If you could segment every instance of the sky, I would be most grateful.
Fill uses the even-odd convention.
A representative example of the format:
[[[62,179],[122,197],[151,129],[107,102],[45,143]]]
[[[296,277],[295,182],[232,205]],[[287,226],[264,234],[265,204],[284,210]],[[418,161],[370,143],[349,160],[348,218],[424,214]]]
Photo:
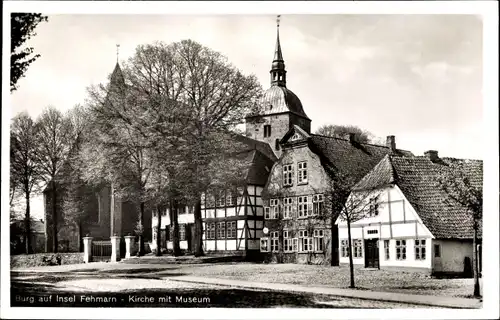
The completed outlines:
[[[482,17],[471,15],[330,15],[281,15],[280,39],[287,72],[287,87],[299,97],[306,113],[312,121],[312,132],[323,124],[356,125],[383,139],[388,135],[395,135],[397,147],[421,156],[425,150],[437,150],[440,156],[482,159],[483,110],[482,91]],[[48,22],[40,24],[36,29],[37,35],[28,42],[42,56],[28,68],[27,75],[18,82],[19,89],[11,95],[11,116],[25,110],[35,119],[49,104],[63,111],[79,103],[84,104],[87,86],[104,82],[113,69],[117,59],[116,44],[120,44],[119,60],[124,61],[133,55],[136,46],[157,41],[168,43],[190,38],[224,55],[245,74],[255,74],[265,90],[270,86],[269,75],[276,39],[276,15],[82,15],[60,14],[48,16]]]

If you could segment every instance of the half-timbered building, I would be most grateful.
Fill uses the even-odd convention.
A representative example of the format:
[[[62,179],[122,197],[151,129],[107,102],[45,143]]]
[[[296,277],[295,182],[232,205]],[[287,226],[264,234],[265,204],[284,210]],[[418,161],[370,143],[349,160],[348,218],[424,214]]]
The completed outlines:
[[[377,208],[363,218],[351,224],[351,238],[353,246],[353,263],[367,267],[417,271],[434,274],[445,273],[471,274],[473,257],[473,220],[467,209],[452,200],[439,184],[439,174],[453,169],[452,164],[459,164],[464,170],[470,183],[475,186],[482,186],[482,161],[438,157],[437,151],[427,151],[424,156],[412,157],[386,156],[364,177],[357,184],[351,198],[358,193],[367,191],[371,194],[368,198],[378,197]],[[340,263],[348,263],[348,238],[346,221],[339,219],[339,249],[341,253]]]

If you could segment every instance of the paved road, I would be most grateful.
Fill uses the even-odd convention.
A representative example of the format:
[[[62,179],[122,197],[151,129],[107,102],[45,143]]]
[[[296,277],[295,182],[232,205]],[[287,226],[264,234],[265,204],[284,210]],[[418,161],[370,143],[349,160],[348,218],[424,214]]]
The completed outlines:
[[[211,284],[192,283],[172,280],[183,274],[173,272],[173,266],[159,266],[151,267],[137,266],[113,265],[108,264],[98,267],[94,265],[66,266],[46,268],[43,272],[36,270],[11,273],[11,306],[67,307],[174,307],[275,308],[279,307],[302,308],[416,308],[416,305],[336,297],[322,294],[298,292],[280,292],[256,288],[233,288]]]

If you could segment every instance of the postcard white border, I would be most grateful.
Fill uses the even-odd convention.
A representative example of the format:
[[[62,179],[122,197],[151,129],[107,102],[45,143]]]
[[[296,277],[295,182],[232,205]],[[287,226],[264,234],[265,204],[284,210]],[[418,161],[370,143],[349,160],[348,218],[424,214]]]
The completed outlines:
[[[465,319],[498,318],[499,294],[499,265],[498,228],[499,224],[498,179],[498,145],[498,3],[494,1],[480,1],[384,2],[380,1],[366,2],[225,2],[145,2],[139,1],[129,2],[49,1],[5,1],[3,5],[3,44],[2,121],[2,196],[1,253],[1,318],[14,318],[41,319],[45,318],[104,319],[120,318],[127,319],[163,319],[167,318],[180,319],[252,319],[256,318],[277,319],[326,319],[330,318],[391,319]],[[5,212],[9,211],[8,204],[9,147],[10,99],[8,75],[10,39],[9,14],[16,11],[37,12],[48,14],[199,14],[207,15],[212,14],[337,14],[341,13],[358,14],[475,14],[483,16],[483,52],[484,132],[485,148],[483,156],[484,164],[484,251],[486,256],[484,266],[484,307],[479,310],[419,309],[358,310],[342,309],[244,309],[185,309],[171,308],[166,312],[164,308],[128,308],[124,309],[90,308],[10,308],[10,290],[9,257],[8,224]]]

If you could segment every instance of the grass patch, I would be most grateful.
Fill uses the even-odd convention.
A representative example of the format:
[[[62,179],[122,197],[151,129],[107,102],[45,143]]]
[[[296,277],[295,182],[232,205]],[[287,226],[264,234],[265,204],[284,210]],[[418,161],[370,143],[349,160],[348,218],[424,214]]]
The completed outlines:
[[[74,264],[84,263],[83,253],[38,253],[36,254],[28,254],[14,255],[10,257],[10,265],[11,269],[16,268],[25,268],[41,266],[61,265]]]

